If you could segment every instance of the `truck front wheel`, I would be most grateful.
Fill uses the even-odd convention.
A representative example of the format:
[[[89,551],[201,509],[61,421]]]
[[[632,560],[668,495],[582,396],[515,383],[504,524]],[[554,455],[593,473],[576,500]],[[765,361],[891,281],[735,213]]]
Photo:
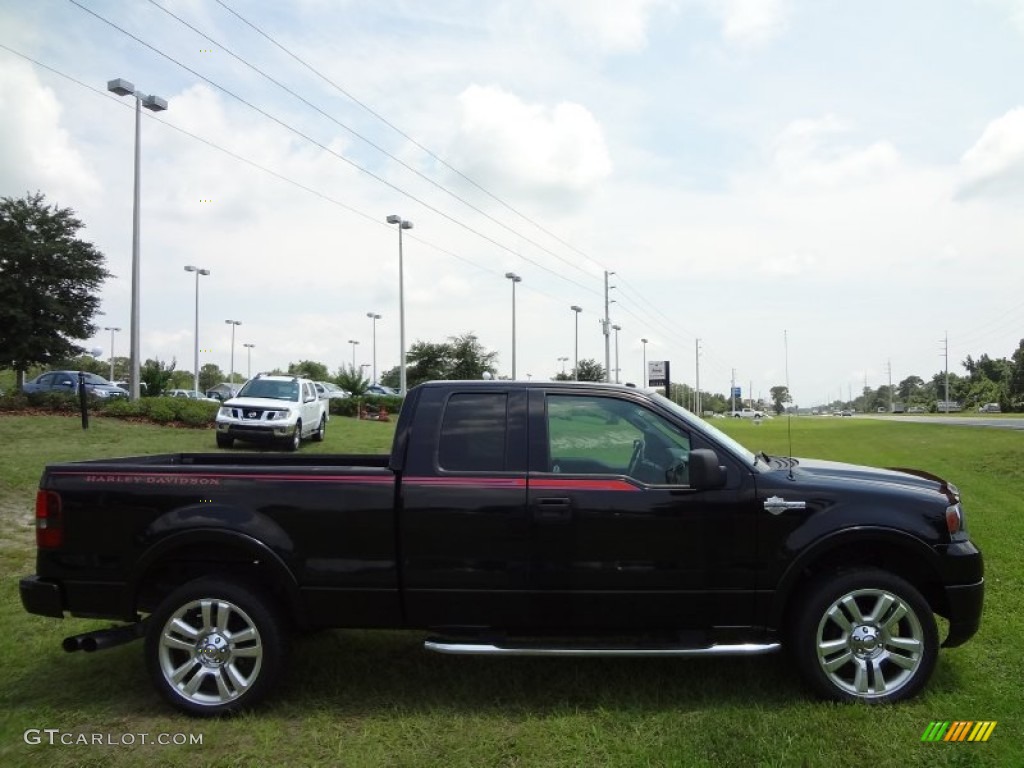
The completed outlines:
[[[842,701],[862,701],[868,703],[890,703],[913,697],[928,682],[937,660],[938,636],[932,611],[918,590],[898,576],[878,569],[860,569],[835,575],[811,591],[799,610],[793,639],[797,663],[810,686],[826,698]]]
[[[168,596],[150,617],[145,642],[146,665],[155,686],[174,707],[190,715],[206,717],[233,713],[254,705],[273,687],[282,670],[285,652],[285,636],[276,613],[258,595],[235,582],[204,578],[187,583]]]

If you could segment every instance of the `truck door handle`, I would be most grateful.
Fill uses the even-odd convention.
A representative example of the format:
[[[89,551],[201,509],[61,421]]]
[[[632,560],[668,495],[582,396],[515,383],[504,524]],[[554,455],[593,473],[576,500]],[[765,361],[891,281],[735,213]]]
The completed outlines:
[[[538,499],[535,514],[535,518],[541,522],[567,522],[571,516],[571,503],[569,498],[565,497],[549,497]]]

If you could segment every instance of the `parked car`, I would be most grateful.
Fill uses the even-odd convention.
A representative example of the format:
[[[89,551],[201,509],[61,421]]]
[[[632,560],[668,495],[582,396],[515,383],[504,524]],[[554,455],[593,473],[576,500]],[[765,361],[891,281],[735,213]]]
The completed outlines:
[[[205,391],[206,396],[223,402],[235,396],[239,390],[238,387],[234,386],[225,382],[223,382],[210,388]]]
[[[987,403],[979,407],[979,412],[986,413],[1001,413],[1001,409],[999,403]]]
[[[851,409],[845,409],[841,411],[840,415],[843,417],[851,417],[854,415],[854,411]]]
[[[348,392],[332,382],[317,381],[313,383],[320,398],[335,399],[344,399],[351,396]]]
[[[23,385],[24,393],[51,392],[76,393],[79,382],[79,371],[52,371],[41,375]],[[93,373],[84,373],[87,393],[103,398],[129,397],[128,391],[117,386],[103,377]]]
[[[383,385],[375,384],[376,385],[369,385],[363,394],[370,395],[399,396],[399,392],[389,387]]]
[[[287,633],[293,626],[430,630],[425,649],[446,654],[569,656],[750,657],[787,650],[810,687],[825,698],[881,704],[901,701],[923,690],[943,649],[962,645],[980,628],[984,593],[983,557],[969,537],[958,486],[921,469],[884,469],[754,453],[665,397],[625,386],[571,382],[440,381],[414,387],[404,401],[390,454],[232,455],[181,453],[53,464],[44,469],[35,505],[36,573],[20,580],[21,602],[30,613],[61,618],[66,614],[130,622],[67,637],[64,649],[94,651],[145,637],[142,653],[154,685],[173,706],[193,715],[221,715],[249,707],[268,694],[289,659]],[[322,408],[309,381],[275,376],[251,380],[244,389],[280,411],[292,404],[273,395],[292,386]],[[635,674],[664,674],[668,666],[636,666]],[[246,408],[243,423],[265,424],[265,417]],[[43,678],[56,679],[60,671],[50,663]],[[941,639],[935,613],[946,617]],[[942,692],[958,683],[947,673]]]
[[[271,375],[259,374],[244,384],[237,396],[223,403],[216,417],[216,440],[218,447],[230,448],[236,439],[254,442],[284,442],[288,450],[297,451],[303,438],[308,437],[316,441],[324,440],[328,415],[326,404],[318,395],[312,381],[291,375]]]
[[[170,397],[185,398],[200,401],[220,403],[220,399],[208,397],[195,390],[175,389],[166,391],[164,395]]]

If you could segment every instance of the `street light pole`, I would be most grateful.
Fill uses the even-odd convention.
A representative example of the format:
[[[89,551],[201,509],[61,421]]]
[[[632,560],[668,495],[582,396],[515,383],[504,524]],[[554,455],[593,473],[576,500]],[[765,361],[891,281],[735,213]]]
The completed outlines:
[[[111,333],[111,341],[110,352],[111,356],[110,369],[110,380],[112,384],[114,381],[114,351],[115,333],[121,331],[122,329],[118,327],[104,327],[104,330],[109,330]]]
[[[623,328],[619,325],[613,323],[612,328],[615,332],[615,382],[620,384],[619,352],[619,331]]]
[[[252,343],[244,343],[243,345],[247,350],[247,379],[251,379],[251,350],[255,345]]]
[[[352,347],[352,368],[354,374],[355,372],[356,347],[360,342],[356,340],[349,339],[348,342]]]
[[[236,320],[225,320],[225,323],[232,325],[231,334],[230,380],[229,383],[232,389],[232,394],[234,391],[234,360],[235,338],[235,330],[236,326],[243,324]]]
[[[167,110],[167,101],[155,95],[146,95],[136,91],[134,85],[128,81],[118,78],[107,82],[107,90],[121,96],[134,95],[136,105],[135,114],[134,181],[133,204],[133,224],[131,288],[130,356],[131,378],[129,383],[131,400],[138,400],[140,396],[140,196],[140,161],[141,107],[144,106],[154,112]]]
[[[381,315],[369,311],[366,316],[372,320],[372,365],[373,377],[372,384],[377,384],[376,332],[376,320],[381,319]]]
[[[515,295],[516,283],[521,282],[522,278],[513,272],[507,272],[504,276],[512,282],[512,380],[516,380],[516,304]]]
[[[643,387],[646,388],[649,386],[649,381],[647,375],[646,348],[648,342],[648,338],[640,338],[643,345],[643,371],[642,375]]]
[[[575,355],[574,380],[578,381],[578,374],[579,376],[578,365],[579,360],[578,353],[578,329],[579,313],[582,312],[582,307],[573,304],[570,308],[575,314]]]
[[[191,265],[186,265],[183,269],[187,272],[195,272],[195,311],[194,334],[194,389],[198,394],[199,388],[199,350],[198,337],[199,315],[199,279],[200,275],[208,276],[211,271]]]
[[[406,370],[405,326],[404,315],[404,274],[402,230],[413,228],[413,222],[402,219],[399,215],[388,215],[386,219],[387,223],[398,225],[399,242],[400,320],[400,395],[405,396],[407,383]]]

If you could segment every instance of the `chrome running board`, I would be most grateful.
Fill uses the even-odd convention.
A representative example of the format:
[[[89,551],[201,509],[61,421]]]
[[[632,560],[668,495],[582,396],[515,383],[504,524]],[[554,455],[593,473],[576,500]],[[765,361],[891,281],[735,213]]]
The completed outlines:
[[[453,641],[430,638],[423,643],[426,650],[443,654],[562,657],[592,656],[597,657],[694,657],[764,655],[780,650],[781,643],[754,644],[726,644],[695,648],[666,646],[646,647],[633,647],[560,646],[520,645],[499,645]]]

